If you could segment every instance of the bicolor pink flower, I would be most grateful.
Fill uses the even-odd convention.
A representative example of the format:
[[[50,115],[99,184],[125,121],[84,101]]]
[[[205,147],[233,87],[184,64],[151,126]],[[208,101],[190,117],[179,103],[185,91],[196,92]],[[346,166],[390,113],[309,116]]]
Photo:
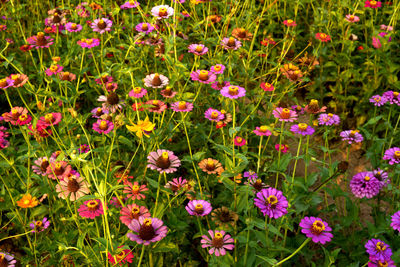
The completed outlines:
[[[148,163],[147,167],[153,170],[157,170],[160,173],[172,173],[177,171],[177,169],[181,164],[181,162],[177,156],[175,156],[173,152],[168,150],[163,149],[159,149],[156,151],[150,152],[147,158],[148,159]]]
[[[60,123],[62,118],[62,114],[60,113],[49,113],[44,116],[45,117],[40,117],[38,124],[45,126],[45,127],[53,125],[53,126],[56,125]]]
[[[49,76],[56,75],[56,74],[61,72],[63,70],[63,66],[61,66],[57,64],[58,65],[53,65],[44,72]]]
[[[140,3],[134,0],[130,0],[124,3],[124,4],[119,7],[122,9],[129,9],[138,7],[140,4]]]
[[[268,129],[268,126],[263,125],[259,127],[256,127],[255,131],[254,129],[253,131],[256,135],[261,136],[269,136],[273,133]]]
[[[171,104],[171,109],[175,111],[176,112],[189,112],[193,110],[193,104],[189,102],[183,101],[178,101],[180,102],[175,102]]]
[[[174,14],[174,9],[171,7],[167,5],[160,5],[152,8],[151,11],[152,15],[158,19],[164,19],[168,18]]]
[[[225,50],[236,50],[242,46],[242,43],[238,40],[232,37],[228,37],[230,38],[223,38],[223,40],[221,42],[221,47],[222,45]]]
[[[222,95],[231,99],[236,99],[240,97],[244,97],[246,93],[246,90],[242,87],[234,85],[230,85],[221,89],[220,92]]]
[[[347,15],[346,16],[345,20],[352,23],[358,22],[360,19],[359,17],[354,15],[349,14]]]
[[[219,121],[224,119],[224,115],[219,111],[215,109],[211,108],[209,108],[205,113],[205,118],[206,118],[211,121]]]
[[[245,139],[239,136],[235,136],[234,140],[234,144],[237,146],[241,146],[239,147],[246,145],[246,143],[247,143]]]

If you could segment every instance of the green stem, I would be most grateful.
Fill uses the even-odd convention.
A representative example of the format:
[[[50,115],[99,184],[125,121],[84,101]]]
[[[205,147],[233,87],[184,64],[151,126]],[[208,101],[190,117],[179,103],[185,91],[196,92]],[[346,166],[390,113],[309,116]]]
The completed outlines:
[[[276,264],[273,265],[273,267],[276,266],[278,266],[282,264],[293,257],[294,256],[306,245],[307,245],[307,243],[311,241],[311,238],[309,238],[305,240],[300,247],[289,256]]]

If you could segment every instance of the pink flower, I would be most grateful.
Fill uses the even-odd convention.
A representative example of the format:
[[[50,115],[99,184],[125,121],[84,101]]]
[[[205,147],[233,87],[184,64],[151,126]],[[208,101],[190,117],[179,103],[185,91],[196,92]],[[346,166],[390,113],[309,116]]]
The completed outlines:
[[[246,140],[241,137],[237,136],[235,136],[234,140],[234,144],[237,146],[242,146],[246,145],[247,141],[246,143]]]
[[[113,24],[111,20],[104,18],[100,18],[102,19],[95,19],[91,24],[91,29],[92,27],[93,31],[98,32],[101,34],[111,31],[112,24]]]
[[[78,32],[82,30],[82,26],[79,24],[74,23],[70,22],[69,21],[66,25],[66,30],[69,32]]]
[[[285,25],[289,27],[293,27],[297,26],[296,22],[291,19],[287,20],[286,20],[282,23]]]
[[[80,216],[86,218],[94,219],[96,217],[100,216],[105,213],[104,212],[103,207],[100,200],[98,199],[94,199],[96,200],[90,200],[86,201],[79,207],[78,211]]]
[[[135,28],[138,32],[142,32],[148,34],[150,33],[155,29],[154,26],[149,23],[139,23],[139,24],[135,26]]]
[[[90,38],[92,39],[82,39],[76,42],[83,48],[92,48],[100,45],[100,40],[95,38]]]
[[[53,125],[53,126],[59,124],[61,121],[62,117],[61,113],[49,113],[44,116],[45,117],[40,117],[40,119],[38,122],[38,124],[45,126],[45,127]]]
[[[372,44],[374,48],[378,49],[382,47],[382,45],[379,39],[380,38],[374,37],[372,37]]]
[[[260,85],[261,88],[265,91],[274,91],[274,89],[275,89],[273,85],[269,83],[264,83],[263,81]]]
[[[221,64],[217,64],[213,66],[210,69],[210,71],[216,74],[223,74],[224,71],[226,67],[223,65]]]
[[[193,81],[199,81],[199,82],[207,84],[212,83],[216,80],[217,77],[216,76],[213,72],[210,72],[206,70],[196,70],[198,71],[193,71],[190,75]]]
[[[368,0],[365,1],[365,5],[364,7],[376,8],[381,7],[382,3],[383,2],[372,0],[370,1]]]
[[[63,70],[63,67],[57,64],[58,65],[53,65],[44,72],[49,76],[55,75]]]
[[[135,204],[129,204],[121,209],[120,214],[121,215],[120,218],[121,222],[128,226],[131,222],[134,219],[138,220],[142,216],[146,218],[151,216],[150,215],[149,211],[146,207],[142,206],[139,206]]]
[[[125,263],[132,263],[133,261],[134,255],[131,251],[130,249],[119,250],[124,246],[119,246],[117,251],[114,254],[108,253],[108,259],[111,264],[113,264],[114,267],[117,262],[120,266],[121,265]]]
[[[282,147],[280,149],[281,153],[287,153],[289,149],[289,146],[287,145],[281,144],[281,146],[278,144],[276,144],[275,147],[276,150],[279,151],[279,147]]]
[[[360,20],[359,17],[354,15],[349,14],[347,15],[346,16],[345,20],[352,23],[357,22]]]
[[[137,98],[141,98],[147,94],[147,90],[143,88],[139,87],[135,87],[134,89],[130,91],[128,95],[131,97]]]
[[[259,136],[269,136],[273,133],[269,130],[268,131],[268,126],[262,125],[264,126],[256,127],[256,130],[253,130],[254,133]]]
[[[136,200],[145,199],[146,197],[146,196],[142,194],[141,193],[141,192],[148,191],[148,187],[147,189],[146,185],[141,185],[139,186],[138,182],[134,182],[134,184],[130,183],[132,182],[127,182],[125,187],[123,193],[126,193],[128,198],[132,198],[132,200],[138,199]]]
[[[192,53],[199,56],[202,55],[206,54],[208,52],[208,48],[202,44],[192,44],[188,46],[189,51],[187,52]]]
[[[99,119],[96,123],[93,124],[92,128],[99,133],[106,134],[113,130],[114,126],[115,125],[111,122],[107,120],[103,120]]]

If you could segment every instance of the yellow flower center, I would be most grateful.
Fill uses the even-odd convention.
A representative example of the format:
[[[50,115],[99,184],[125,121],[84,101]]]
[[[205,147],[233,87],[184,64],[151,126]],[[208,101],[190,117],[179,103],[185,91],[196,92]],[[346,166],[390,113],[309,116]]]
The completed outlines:
[[[30,203],[30,200],[29,199],[25,199],[23,203],[26,205]]]
[[[21,76],[18,74],[13,74],[12,76],[11,74],[11,79],[16,80]]]
[[[287,19],[287,24],[292,24],[294,21],[290,19],[288,21]]]
[[[264,133],[267,132],[268,128],[268,127],[264,125],[260,127],[259,130],[259,131]]]
[[[370,177],[369,176],[365,176],[364,179],[365,181],[369,181],[370,179]]]
[[[139,192],[140,187],[137,185],[133,185],[132,187],[132,191],[135,195],[136,194]]]
[[[230,86],[229,89],[229,94],[233,96],[239,95],[237,94],[239,93],[238,90],[239,90],[237,86]]]
[[[312,227],[312,232],[319,234],[323,231],[325,230],[325,226],[323,222],[319,220],[317,220],[313,222]]]
[[[86,43],[90,45],[91,44],[93,43],[93,39],[86,39]]]
[[[186,109],[186,102],[184,101],[180,101],[178,107],[178,108],[182,110],[185,109]]]
[[[169,155],[168,152],[163,152],[161,156],[164,160],[168,160],[169,159]]]
[[[135,215],[139,213],[140,211],[140,209],[136,207],[135,206],[132,210],[132,214]]]
[[[207,80],[209,77],[208,72],[209,74],[209,72],[205,70],[201,70],[199,73],[199,79],[203,81]]]
[[[320,36],[321,39],[324,39],[328,36],[324,33],[321,33]]]
[[[108,127],[107,121],[106,120],[102,120],[100,123],[99,128],[102,130],[106,130]]]
[[[120,259],[124,259],[126,254],[124,253],[126,252],[122,251],[117,255],[116,254],[117,261],[120,261]]]
[[[142,29],[143,31],[147,31],[148,29],[149,28],[147,23],[143,23],[142,25]]]
[[[219,114],[215,111],[214,110],[211,114],[211,118],[213,119],[217,119]]]
[[[58,66],[56,65],[52,65],[50,68],[51,72],[52,70],[53,72],[58,70]]]
[[[215,167],[215,163],[214,160],[210,159],[208,159],[207,162],[207,168],[209,169],[213,169]]]
[[[266,202],[271,205],[274,205],[278,203],[278,200],[276,196],[272,195],[271,195],[267,198]]]
[[[203,205],[199,203],[200,204],[196,204],[195,209],[196,212],[198,213],[202,213],[204,210]]]
[[[214,68],[216,71],[220,71],[222,67],[220,66],[222,65],[218,65],[214,66]]]
[[[241,143],[243,140],[244,139],[240,137],[236,137],[236,141],[239,143]]]
[[[376,250],[381,251],[385,251],[387,247],[381,242],[377,242],[376,246]]]
[[[376,6],[377,5],[377,1],[372,0],[371,2],[370,0],[370,5],[372,6]]]
[[[158,105],[159,101],[157,100],[153,100],[152,104],[153,102],[153,105]]]
[[[76,23],[72,23],[71,25],[71,29],[76,30],[77,28],[77,24]]]
[[[199,53],[203,51],[203,47],[199,45],[197,45],[195,51]]]
[[[28,116],[25,114],[21,115],[20,114],[19,119],[20,121],[24,121],[27,120]]]
[[[393,96],[396,97],[398,97],[399,93],[400,92],[393,92]]]
[[[147,226],[151,226],[152,222],[152,220],[148,218],[143,221],[143,225]]]
[[[142,89],[141,87],[135,87],[134,89],[134,93],[138,94],[141,93]]]
[[[400,150],[398,150],[394,152],[395,157],[398,158],[400,157]]]
[[[12,114],[14,115],[19,113],[18,110],[13,108],[11,111]]]
[[[298,126],[301,131],[305,131],[307,129],[308,125],[304,123],[300,123],[299,125],[298,123]]]
[[[93,209],[97,207],[98,206],[98,202],[94,200],[92,200],[88,202],[87,205],[88,208]]]
[[[158,15],[161,16],[165,16],[169,13],[167,13],[167,9],[165,7],[161,7],[160,9],[159,7],[159,11]]]
[[[235,42],[236,43],[234,38],[232,37],[231,36],[228,40],[227,44],[230,48],[231,47],[235,46]]]
[[[214,236],[214,239],[220,240],[224,237],[223,236],[220,232],[216,232]]]
[[[355,16],[354,15],[350,15],[349,18],[350,20],[354,20]]]

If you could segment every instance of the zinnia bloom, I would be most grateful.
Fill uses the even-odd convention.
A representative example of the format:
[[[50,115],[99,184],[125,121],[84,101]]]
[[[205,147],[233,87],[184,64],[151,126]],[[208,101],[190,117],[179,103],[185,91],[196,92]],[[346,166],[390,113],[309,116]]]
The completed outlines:
[[[165,98],[173,98],[177,93],[176,91],[172,91],[172,88],[168,86],[163,90],[161,90],[160,94]]]
[[[155,73],[153,74],[147,75],[143,80],[146,87],[157,88],[162,88],[168,85],[169,81],[169,79],[165,76],[161,74]]]
[[[237,213],[230,210],[227,207],[223,206],[221,208],[215,209],[212,211],[211,216],[211,220],[216,224],[214,225],[224,227],[227,228],[230,224],[233,228],[234,227],[239,218],[238,214]]]
[[[235,136],[234,140],[234,144],[237,146],[243,146],[247,144],[245,143],[247,143],[245,139],[239,136]]]
[[[171,7],[167,5],[158,5],[160,6],[156,6],[151,9],[151,12],[153,16],[157,17],[157,19],[164,19],[168,18],[173,15],[174,11],[175,10]]]
[[[189,102],[181,101],[170,104],[172,105],[171,106],[171,109],[175,111],[176,112],[189,112],[193,110],[193,104]]]
[[[0,266],[9,267],[15,267],[17,262],[12,255],[9,254],[4,252],[0,252]]]
[[[145,199],[146,197],[146,196],[142,194],[141,193],[141,192],[148,191],[148,187],[147,189],[146,185],[139,185],[139,183],[138,182],[134,182],[133,185],[131,182],[127,182],[123,192],[125,194],[127,194],[127,197],[132,199],[133,200],[138,199],[136,200]]]
[[[261,136],[269,136],[273,133],[268,129],[268,126],[263,125],[259,127],[256,127],[255,131],[254,129],[253,131],[256,135]]]
[[[300,134],[305,136],[307,135],[311,135],[315,132],[314,128],[313,128],[305,123],[298,123],[300,124],[295,124],[291,126],[290,131],[291,131],[295,134]]]
[[[209,230],[208,233],[211,238],[211,240],[207,235],[203,235],[202,238],[201,242],[202,244],[202,248],[207,248],[211,247],[208,251],[210,255],[215,254],[215,256],[222,256],[226,254],[226,250],[232,250],[234,247],[234,241],[229,234],[225,234],[225,231],[220,231],[214,230],[216,231]]]
[[[246,90],[242,87],[234,85],[230,85],[221,89],[220,91],[223,96],[233,99],[237,99],[237,98],[245,96],[246,92]]]
[[[297,26],[296,22],[294,20],[290,19],[286,20],[284,20],[283,24],[289,27],[293,27]]]
[[[114,128],[114,124],[110,121],[106,120],[102,120],[100,119],[96,121],[98,122],[93,123],[92,129],[96,131],[97,132],[103,134],[107,134],[113,130]]]
[[[69,198],[70,201],[75,201],[84,196],[90,193],[89,186],[85,179],[81,176],[71,175],[60,181],[56,186],[56,191],[58,194],[59,192],[58,197],[65,199]]]
[[[123,250],[119,249],[123,247],[124,246],[119,246],[117,250],[114,254],[108,253],[108,259],[110,263],[114,266],[117,264],[121,265],[125,263],[132,263],[133,261],[134,255],[130,249],[125,249]]]
[[[390,226],[395,230],[400,231],[400,211],[398,211],[392,215],[391,218],[391,222],[392,222]]]
[[[380,261],[383,261],[390,260],[392,253],[392,251],[389,245],[378,239],[370,239],[365,245],[366,251],[370,256],[375,258]]]
[[[144,134],[147,138],[148,137],[150,136],[146,133],[149,132],[150,132],[154,130],[155,124],[151,122],[150,122],[148,116],[144,121],[140,120],[139,120],[137,124],[133,124],[132,126],[128,125],[126,125],[127,129],[132,132],[135,132],[137,137],[142,138]]]
[[[36,49],[41,48],[47,48],[54,43],[54,39],[49,36],[45,36],[43,32],[39,32],[37,35],[27,38],[27,42],[31,45],[33,45]]]
[[[224,71],[226,67],[223,65],[221,64],[217,64],[213,66],[210,69],[210,71],[216,74],[223,74]]]
[[[315,35],[316,39],[317,39],[323,42],[327,42],[331,40],[330,36],[324,33],[318,33]]]
[[[387,149],[384,154],[383,159],[384,160],[389,160],[389,164],[392,165],[396,163],[396,164],[400,163],[400,148],[398,147],[392,147],[394,148]]]
[[[280,150],[280,152],[283,153],[287,153],[289,150],[289,146],[284,144],[281,144],[281,147],[278,143],[277,145],[276,143],[275,148],[278,152]],[[280,149],[278,148],[280,147]]]
[[[213,72],[210,72],[206,70],[196,70],[198,71],[193,71],[190,75],[191,79],[194,81],[199,81],[199,82],[207,84],[212,83],[216,80],[217,77],[216,76]]]
[[[385,97],[390,103],[391,104],[395,104],[400,105],[400,96],[399,92],[389,91],[387,91],[383,93],[382,98]]]
[[[274,117],[279,119],[279,121],[292,122],[296,121],[298,116],[296,112],[287,108],[285,108],[277,107],[277,108],[273,110],[273,113]]]
[[[50,164],[48,159],[46,158],[48,157],[41,157],[34,161],[34,164],[36,165],[32,165],[33,172],[37,174],[42,176],[46,176],[47,172],[47,168]]]
[[[254,35],[246,30],[247,29],[241,28],[234,28],[232,32],[232,36],[233,36],[243,41],[247,40],[251,40],[253,36]]]
[[[20,200],[17,201],[17,205],[22,208],[32,208],[38,205],[39,203],[36,197],[32,197],[31,194],[28,193],[24,195],[23,196]]]
[[[82,25],[76,23],[70,22],[68,22],[65,27],[68,32],[78,32],[82,30]]]
[[[153,170],[157,170],[160,173],[172,173],[176,171],[177,171],[177,169],[181,164],[181,163],[177,156],[175,156],[173,152],[168,150],[162,149],[158,149],[158,150],[154,152],[150,152],[150,153],[147,158],[148,159],[148,163],[147,167]]]
[[[79,207],[78,211],[80,216],[86,218],[94,219],[94,218],[102,215],[103,213],[104,215],[103,207],[101,201],[98,199],[93,199],[95,200],[90,200],[86,201]]]
[[[150,101],[146,101],[145,104],[151,106],[147,109],[151,112],[159,113],[160,114],[166,110],[167,109],[167,105],[162,101],[158,100],[148,100]]]
[[[377,1],[371,0],[372,1],[367,0],[365,1],[365,5],[364,7],[376,8],[381,7],[382,3],[381,1]]]
[[[201,216],[203,216],[202,217],[207,215],[212,211],[212,207],[211,205],[208,201],[202,200],[192,200],[191,199],[185,208],[190,215]]]
[[[257,177],[248,177],[248,179],[245,183],[253,188],[253,192],[256,193],[261,191],[262,189],[270,187],[267,185],[260,179],[256,176]]]
[[[373,174],[376,179],[380,181],[381,187],[387,186],[390,182],[390,180],[388,176],[388,173],[384,171],[379,168],[375,170],[373,170]]]
[[[83,48],[92,48],[100,45],[100,40],[95,38],[91,38],[89,39],[82,39],[78,41],[77,40],[77,44],[81,46]]]
[[[224,49],[228,50],[233,49],[231,50],[236,50],[242,46],[241,42],[232,37],[228,37],[230,38],[223,38],[223,41],[222,39],[221,44],[224,48]]]
[[[91,24],[91,28],[94,29],[92,30],[101,34],[111,31],[112,23],[113,25],[112,21],[106,18],[102,18],[100,19],[95,19]]]
[[[363,141],[363,137],[359,132],[358,130],[348,130],[346,131],[342,131],[340,134],[341,138],[342,136],[342,141],[348,141],[349,145],[350,144],[354,143],[352,142],[359,143]]]
[[[301,81],[301,79],[303,76],[303,74],[301,70],[295,65],[291,63],[287,64],[284,64],[282,68],[280,68],[280,70],[284,76],[288,78],[290,81],[294,82]]]
[[[312,114],[317,114],[323,112],[325,112],[327,108],[326,106],[323,106],[321,109],[318,102],[318,100],[314,99],[312,99],[308,105],[306,105],[304,109],[307,113]]]
[[[134,89],[130,91],[128,95],[131,97],[137,98],[141,98],[147,94],[147,90],[143,88],[139,87],[135,87]]]
[[[254,198],[254,203],[261,211],[265,216],[276,219],[281,217],[287,213],[288,202],[285,196],[283,196],[282,192],[274,188],[266,188],[257,193],[255,200]]]
[[[102,95],[98,97],[100,98],[96,99],[100,102],[103,102],[102,107],[108,109],[111,113],[115,113],[117,110],[121,110],[124,104],[124,101],[120,99],[120,98],[116,92],[112,92],[107,95],[108,96]]]
[[[224,115],[219,111],[215,109],[211,108],[209,108],[205,113],[205,118],[206,118],[211,121],[219,121],[224,119]]]
[[[396,266],[393,260],[390,259],[388,260],[381,261],[376,258],[377,257],[370,256],[369,260],[371,261],[369,262],[368,263],[368,267],[396,267]]]
[[[325,113],[321,114],[320,114],[318,118],[319,124],[320,125],[324,125],[328,126],[335,125],[339,125],[340,121],[340,117],[337,115],[330,113],[327,114]]]
[[[155,29],[153,25],[149,23],[139,23],[139,24],[135,26],[135,28],[138,32],[142,32],[146,34],[149,34],[150,33]]]
[[[188,46],[188,52],[199,56],[202,55],[206,54],[208,52],[208,48],[204,45],[202,44],[192,44]]]
[[[72,170],[72,167],[65,161],[51,161],[50,165],[47,168],[46,172],[49,178],[53,179],[54,180],[62,180],[70,174]]]
[[[260,86],[263,90],[267,92],[270,91],[274,91],[274,89],[275,89],[273,85],[269,83],[264,83],[263,81],[260,85]]]
[[[22,87],[28,80],[28,76],[24,74],[11,74],[10,76],[10,80],[11,79],[14,81],[12,86],[15,88],[20,87]]]
[[[350,182],[350,187],[352,191],[352,192],[357,198],[361,198],[365,197],[367,198],[371,198],[377,195],[381,189],[381,185],[379,181],[374,176],[372,172],[360,172],[353,176],[352,180]]]
[[[138,234],[128,233],[127,236],[129,239],[138,243],[139,244],[148,245],[152,242],[157,242],[163,239],[167,234],[168,230],[166,226],[163,226],[163,221],[157,218],[151,218],[139,217],[138,221],[137,219],[132,220],[130,224],[128,225],[129,229],[137,233]]]
[[[349,14],[347,15],[346,16],[345,20],[352,23],[357,22],[360,20],[359,17],[354,15]]]
[[[32,230],[32,232],[36,233],[41,232],[48,228],[50,225],[50,223],[46,217],[45,217],[40,221],[41,220],[37,221],[34,220],[31,224],[30,222],[30,227]]]
[[[218,160],[210,158],[206,158],[208,159],[204,159],[198,163],[199,167],[205,172],[209,174],[215,174],[220,173],[223,169],[221,164]]]
[[[122,208],[120,212],[120,218],[121,222],[128,226],[131,222],[134,219],[138,220],[142,216],[146,218],[151,216],[150,215],[149,211],[146,207],[142,206],[138,206],[137,204],[128,204],[128,205]]]
[[[180,178],[174,178],[165,185],[165,188],[167,188],[174,192],[176,196],[180,190],[181,189],[185,187],[187,183],[187,180],[182,178],[183,177],[178,177]]]
[[[124,3],[124,4],[119,7],[122,9],[129,9],[138,7],[140,4],[140,3],[134,0],[130,0]]]
[[[58,124],[60,123],[62,118],[62,114],[60,113],[49,113],[44,116],[45,117],[40,117],[40,121],[39,119],[38,124],[40,123],[42,125],[46,127],[49,126],[53,125],[53,126]]]
[[[299,225],[299,226],[303,228],[301,231],[309,238],[312,238],[313,243],[318,243],[325,244],[326,242],[330,242],[333,236],[333,235],[329,232],[333,230],[330,228],[326,222],[319,218],[313,217],[304,217],[301,221]]]

